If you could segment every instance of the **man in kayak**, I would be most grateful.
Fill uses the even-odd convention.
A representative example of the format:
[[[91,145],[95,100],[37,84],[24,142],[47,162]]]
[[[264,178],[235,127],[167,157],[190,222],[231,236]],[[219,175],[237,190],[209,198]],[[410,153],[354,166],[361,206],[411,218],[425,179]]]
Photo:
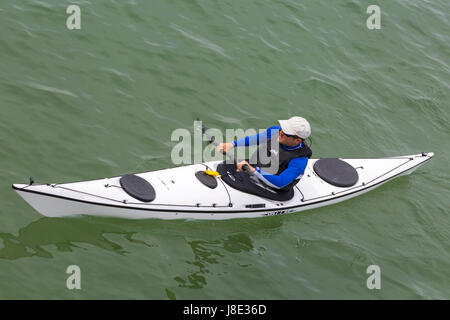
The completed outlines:
[[[258,134],[235,141],[227,143],[220,143],[217,147],[217,151],[227,152],[235,147],[244,146],[259,145],[258,150],[253,154],[251,162],[254,166],[245,160],[237,163],[237,171],[242,171],[243,165],[248,165],[251,172],[261,181],[272,188],[284,190],[288,190],[296,184],[302,176],[307,165],[308,159],[312,154],[311,150],[304,141],[311,133],[311,127],[307,120],[301,117],[294,116],[287,120],[279,120],[280,126],[273,126]],[[263,161],[261,155],[267,155],[268,161]]]

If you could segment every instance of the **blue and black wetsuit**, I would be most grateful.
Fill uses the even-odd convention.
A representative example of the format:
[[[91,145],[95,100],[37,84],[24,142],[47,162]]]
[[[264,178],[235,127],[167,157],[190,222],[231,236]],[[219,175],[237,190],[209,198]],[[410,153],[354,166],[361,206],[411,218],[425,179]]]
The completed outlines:
[[[271,126],[267,130],[255,135],[246,137],[242,139],[233,142],[234,147],[244,146],[259,145],[266,149],[261,151],[266,152],[268,156],[271,152],[277,154],[279,164],[277,172],[271,173],[265,171],[260,168],[265,166],[256,161],[255,170],[255,175],[262,181],[269,186],[276,189],[288,189],[297,183],[305,171],[308,162],[308,158],[313,154],[305,142],[302,142],[296,146],[291,147],[278,143],[276,139],[281,129],[281,126]],[[278,151],[273,151],[272,145],[277,142],[279,146]]]

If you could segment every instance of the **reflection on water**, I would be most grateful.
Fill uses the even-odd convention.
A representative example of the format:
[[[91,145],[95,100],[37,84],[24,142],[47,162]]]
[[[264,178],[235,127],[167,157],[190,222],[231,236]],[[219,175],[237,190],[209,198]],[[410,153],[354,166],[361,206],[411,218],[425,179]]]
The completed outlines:
[[[80,248],[76,243],[87,243],[97,247],[123,255],[127,253],[122,246],[106,238],[105,234],[116,234],[121,235],[130,242],[141,244],[152,247],[144,241],[133,239],[133,235],[137,232],[130,232],[126,230],[118,224],[103,224],[98,221],[91,223],[91,220],[82,218],[65,219],[51,218],[44,217],[27,225],[19,231],[17,236],[10,233],[0,232],[0,237],[3,241],[3,246],[0,250],[0,259],[4,259],[13,260],[28,257],[37,256],[45,258],[53,258],[51,251],[43,247],[53,245],[61,252],[65,252],[72,251],[73,248]]]
[[[129,253],[119,244],[106,238],[108,234],[120,235],[130,243],[141,244],[149,248],[156,246],[135,238],[137,234],[149,234],[161,238],[183,235],[187,237],[201,239],[188,242],[194,252],[195,258],[192,264],[198,266],[202,273],[205,264],[212,264],[217,263],[217,259],[224,256],[219,252],[223,249],[233,253],[252,250],[253,246],[250,238],[244,234],[235,234],[236,230],[243,232],[262,232],[266,235],[273,232],[281,226],[281,220],[275,217],[262,219],[251,219],[247,221],[185,221],[181,220],[171,221],[151,219],[147,220],[129,220],[92,217],[54,218],[43,217],[20,229],[17,235],[0,231],[0,259],[12,260],[36,256],[46,258],[53,258],[52,251],[47,247],[54,246],[60,252],[69,252],[76,248],[81,248],[79,244],[86,243],[96,247],[123,255]],[[221,233],[225,239],[221,240],[210,240],[217,237]]]
[[[208,266],[212,264],[220,264],[220,259],[225,257],[225,253],[224,250],[233,254],[237,254],[244,251],[248,252],[253,251],[259,251],[254,249],[253,242],[248,234],[241,233],[228,236],[225,239],[213,241],[197,240],[189,241],[188,243],[191,247],[195,258],[191,261],[186,261],[186,263],[194,266],[197,270],[192,271],[184,278],[178,276],[173,279],[179,283],[179,287],[185,287],[195,289],[199,289],[203,287],[207,284],[205,274],[209,273]],[[241,265],[242,267],[246,267],[246,265]],[[262,247],[260,250],[264,250]]]
[[[144,251],[151,248],[168,245],[165,250],[169,256],[174,245],[179,249],[187,245],[187,252],[188,258],[180,261],[185,264],[181,275],[173,277],[177,285],[171,288],[166,288],[166,296],[170,299],[176,299],[176,288],[200,289],[207,286],[207,274],[212,275],[212,266],[226,266],[232,264],[241,268],[246,268],[253,264],[244,262],[251,255],[256,256],[264,254],[265,248],[254,245],[256,237],[268,238],[277,233],[282,224],[282,217],[275,217],[259,219],[220,221],[190,221],[140,220],[111,219],[92,217],[62,218],[53,218],[43,217],[20,229],[15,233],[0,232],[0,259],[13,260],[29,257],[37,257],[51,259],[59,252],[71,252],[75,250],[93,250],[82,245],[86,244],[121,255],[132,254],[124,246],[123,239],[128,242],[145,246]],[[150,235],[158,244],[136,239],[140,236]],[[114,241],[109,239],[108,235],[119,235],[119,239]],[[169,261],[176,261],[180,256],[171,256]],[[158,251],[147,252],[150,256]],[[218,272],[215,276],[222,275]],[[188,257],[193,254],[192,258]]]

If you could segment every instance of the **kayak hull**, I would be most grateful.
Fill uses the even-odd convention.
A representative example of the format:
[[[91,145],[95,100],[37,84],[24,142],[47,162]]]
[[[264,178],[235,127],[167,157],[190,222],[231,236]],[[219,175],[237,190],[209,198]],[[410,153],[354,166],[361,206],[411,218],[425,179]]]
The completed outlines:
[[[119,177],[72,183],[37,185],[15,184],[12,187],[23,199],[42,215],[50,217],[60,217],[82,215],[135,219],[187,219],[220,220],[239,218],[251,218],[291,213],[334,204],[368,192],[397,177],[409,174],[434,156],[431,152],[409,156],[374,159],[342,159],[353,166],[359,173],[359,179],[355,186],[346,188],[331,186],[320,178],[313,170],[313,163],[319,159],[310,159],[304,175],[295,188],[294,196],[291,200],[282,202],[266,199],[231,188],[218,178],[219,182],[215,189],[211,189],[201,184],[195,177],[195,173],[201,170],[216,168],[220,161],[199,164],[138,174],[137,175],[152,183],[156,190],[156,199],[150,203],[144,203],[129,196],[119,186]]]

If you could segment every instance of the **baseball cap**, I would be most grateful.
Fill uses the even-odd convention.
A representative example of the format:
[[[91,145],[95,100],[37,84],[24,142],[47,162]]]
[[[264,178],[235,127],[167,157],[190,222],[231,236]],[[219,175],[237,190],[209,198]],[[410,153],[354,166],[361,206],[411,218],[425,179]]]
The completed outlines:
[[[305,139],[309,137],[311,133],[311,128],[309,122],[305,119],[301,117],[295,116],[287,120],[278,120],[282,129],[284,133],[291,135],[295,135],[303,139]]]

